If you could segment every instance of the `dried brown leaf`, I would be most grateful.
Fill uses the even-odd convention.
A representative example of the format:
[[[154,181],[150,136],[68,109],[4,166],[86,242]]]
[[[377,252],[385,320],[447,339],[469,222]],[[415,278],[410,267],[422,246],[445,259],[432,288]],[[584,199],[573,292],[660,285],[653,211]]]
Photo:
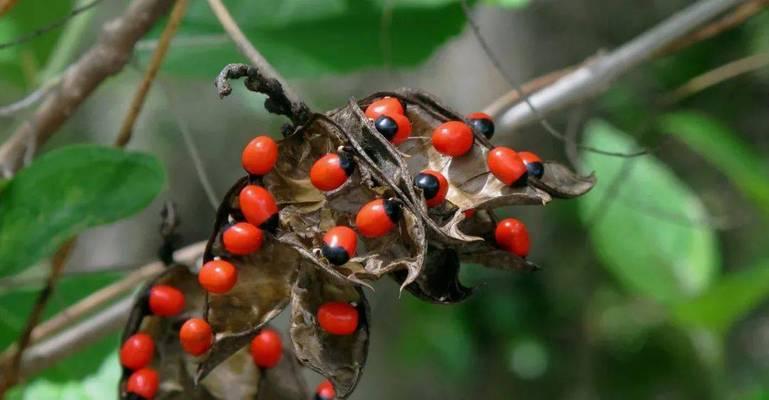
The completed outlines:
[[[339,398],[346,398],[357,385],[367,358],[369,337],[369,319],[370,311],[365,296],[359,287],[350,285],[314,268],[304,267],[293,289],[290,333],[297,357],[302,364],[329,378],[333,383]],[[328,334],[319,327],[316,316],[318,308],[325,302],[353,302],[359,313],[358,329],[352,334],[342,336]]]
[[[587,176],[580,176],[559,163],[551,161],[543,161],[544,173],[541,179],[531,178],[531,185],[543,190],[555,197],[567,199],[580,196],[588,192],[597,183],[594,174]]]
[[[423,270],[414,282],[405,286],[405,289],[418,298],[429,302],[441,304],[452,304],[460,302],[468,298],[472,293],[474,289],[463,286],[459,280],[460,261],[457,252],[452,249],[441,249],[429,246],[427,253]],[[399,283],[403,284],[406,276],[401,270],[390,275]]]

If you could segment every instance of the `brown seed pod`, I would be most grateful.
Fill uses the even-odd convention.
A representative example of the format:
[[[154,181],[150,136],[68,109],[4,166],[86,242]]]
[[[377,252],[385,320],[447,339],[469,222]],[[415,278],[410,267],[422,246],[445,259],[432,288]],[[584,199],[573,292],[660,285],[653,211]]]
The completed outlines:
[[[545,162],[541,178],[529,177],[517,186],[505,185],[488,170],[485,157],[493,145],[485,136],[473,131],[473,145],[466,154],[452,158],[436,151],[431,142],[432,130],[448,121],[465,121],[462,116],[428,94],[411,89],[377,93],[325,113],[312,113],[308,107],[287,97],[278,81],[266,80],[259,70],[240,64],[227,65],[215,82],[221,97],[230,94],[229,79],[244,77],[247,89],[267,94],[266,109],[287,116],[293,124],[284,128],[284,139],[278,143],[278,159],[273,169],[262,176],[250,176],[237,181],[220,206],[204,257],[205,262],[220,257],[238,268],[238,282],[225,294],[199,294],[203,314],[215,334],[213,346],[203,357],[193,380],[210,393],[215,390],[209,382],[231,379],[218,370],[240,359],[243,349],[264,325],[291,303],[290,335],[297,357],[289,357],[331,379],[340,399],[349,396],[358,382],[367,358],[370,312],[362,289],[387,274],[416,297],[435,303],[455,303],[466,299],[474,290],[459,283],[460,262],[469,262],[504,270],[529,271],[538,267],[526,259],[500,249],[494,241],[494,207],[514,205],[544,205],[554,198],[572,198],[588,192],[596,182],[593,176],[581,177],[556,162]],[[280,209],[276,228],[266,230],[261,251],[244,256],[228,254],[221,242],[222,232],[231,224],[245,220],[237,197],[246,184],[258,184],[268,190]],[[391,199],[399,208],[393,229],[381,237],[345,236],[349,244],[338,249],[346,254],[341,259],[328,252],[322,237],[331,227],[354,227],[359,208],[376,198]],[[399,101],[412,128],[409,138],[395,146],[363,112],[375,100],[388,96]],[[253,387],[260,398],[297,398],[286,387],[297,386],[295,366],[289,365],[278,375],[279,368],[260,372]],[[331,301],[356,316],[347,304],[354,304],[360,322],[351,334],[335,335],[320,327],[318,309]],[[315,187],[309,173],[315,162],[329,153],[339,153],[355,166],[336,171],[331,184]],[[430,186],[414,187],[414,177],[425,169],[437,171],[445,178],[440,197],[427,207],[425,196]],[[467,217],[470,210],[476,215]]]
[[[150,366],[158,372],[160,383],[155,399],[194,399],[209,400],[240,399],[270,399],[303,400],[307,398],[307,391],[291,348],[284,348],[284,356],[278,366],[268,371],[262,371],[254,365],[247,349],[241,349],[219,365],[209,376],[198,385],[195,384],[197,360],[183,351],[179,341],[179,327],[189,318],[203,316],[205,294],[198,284],[196,276],[186,266],[177,264],[172,266],[140,291],[123,332],[123,340],[138,332],[146,333],[153,338],[156,348],[156,354]],[[185,308],[183,312],[173,317],[160,317],[150,313],[147,303],[150,287],[160,284],[167,285],[177,288],[185,294]],[[124,370],[118,389],[119,397],[126,400],[129,396],[124,390],[124,385],[131,371]]]

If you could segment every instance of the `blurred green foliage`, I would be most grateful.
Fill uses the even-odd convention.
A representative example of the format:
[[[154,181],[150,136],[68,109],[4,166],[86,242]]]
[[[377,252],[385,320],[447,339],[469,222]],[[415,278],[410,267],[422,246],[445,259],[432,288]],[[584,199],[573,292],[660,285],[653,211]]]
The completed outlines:
[[[43,394],[37,390],[83,390],[94,383],[84,383],[83,379],[97,371],[107,355],[114,351],[118,342],[117,333],[96,342],[91,346],[51,366],[31,386],[23,386],[8,395],[12,399],[21,398],[22,394],[28,399],[57,399],[60,397],[37,397]],[[11,287],[3,287],[0,293],[0,348],[5,348],[16,341],[24,326],[26,318],[36,299],[42,284],[42,278],[35,279],[29,278],[30,283],[15,284]],[[86,297],[93,292],[121,278],[124,274],[104,272],[81,275],[70,275],[62,277],[52,296],[43,318],[54,316],[68,306]],[[101,393],[111,393],[114,389],[114,379],[110,382],[104,382],[100,384],[109,386],[111,390]],[[116,362],[110,367],[119,371],[119,366]],[[87,398],[74,396],[66,398]]]
[[[246,0],[228,1],[228,6],[248,38],[259,47],[260,52],[286,77],[311,77],[349,72],[363,68],[380,66],[386,63],[395,66],[412,66],[425,60],[440,44],[462,31],[464,20],[458,1],[406,2],[401,1],[381,2],[370,0],[290,0],[255,2]],[[182,26],[179,34],[189,45],[173,46],[164,65],[169,72],[180,75],[210,78],[212,71],[219,70],[225,64],[243,60],[227,39],[217,19],[213,16],[205,2],[193,2],[190,12]],[[218,36],[224,40],[212,40]]]
[[[78,145],[58,149],[41,156],[30,166],[21,170],[4,188],[0,196],[0,277],[16,273],[51,254],[68,239],[90,227],[113,222],[131,215],[146,207],[164,186],[165,178],[164,170],[157,159],[149,155],[93,145]]]
[[[728,127],[713,118],[701,113],[683,111],[660,117],[660,129],[678,138],[688,145],[692,150],[708,160],[712,166],[726,176],[740,190],[769,218],[769,166],[766,159]]]
[[[623,286],[636,293],[647,296],[664,303],[671,303],[699,293],[709,285],[718,272],[720,264],[715,236],[712,228],[707,224],[708,216],[703,205],[694,193],[662,163],[647,155],[639,159],[608,157],[596,153],[584,152],[585,161],[601,179],[601,183],[580,200],[580,214],[589,231],[595,249],[603,264]],[[630,152],[638,147],[627,136],[603,121],[591,121],[586,128],[586,144],[595,148],[608,149],[618,152]]]

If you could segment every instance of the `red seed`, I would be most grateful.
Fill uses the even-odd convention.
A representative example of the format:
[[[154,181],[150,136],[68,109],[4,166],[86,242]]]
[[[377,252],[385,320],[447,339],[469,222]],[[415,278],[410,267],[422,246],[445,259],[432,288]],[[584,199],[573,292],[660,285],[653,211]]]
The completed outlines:
[[[270,368],[274,367],[278,364],[282,357],[283,351],[282,342],[279,333],[272,329],[266,328],[261,330],[259,334],[252,339],[250,347],[250,351],[253,359],[256,365],[262,368]]]
[[[120,351],[120,356],[121,364],[125,367],[132,370],[137,370],[148,366],[152,361],[154,354],[155,346],[152,337],[144,333],[138,333],[129,337],[122,345]]]
[[[323,237],[322,253],[330,262],[336,265],[341,265],[347,262],[348,260],[356,255],[357,243],[357,236],[353,230],[345,226],[337,226],[328,230]]]
[[[155,285],[150,289],[149,300],[149,307],[153,314],[164,317],[169,317],[174,316],[182,312],[185,306],[185,296],[180,290],[174,287],[166,285]]]
[[[126,392],[138,395],[139,396],[144,399],[149,400],[153,399],[159,387],[159,380],[157,372],[151,368],[143,368],[132,373],[129,377],[126,384]]]
[[[212,260],[202,266],[198,274],[198,279],[201,286],[210,293],[221,294],[229,292],[236,284],[238,275],[236,266],[224,260]]]
[[[525,257],[529,254],[530,246],[530,239],[528,231],[524,223],[514,218],[508,218],[499,222],[495,230],[495,240],[499,247],[520,257]]]
[[[396,226],[400,213],[400,208],[393,201],[381,199],[376,199],[364,205],[357,213],[355,222],[357,230],[364,236],[370,238],[380,237],[386,235]]]
[[[350,335],[356,331],[358,324],[359,317],[357,309],[348,303],[340,302],[330,302],[322,305],[318,310],[317,315],[318,323],[323,330],[333,335]]]
[[[506,147],[498,146],[489,151],[487,157],[487,164],[490,172],[498,179],[506,185],[515,185],[525,183],[527,168],[518,154],[513,150]]]
[[[333,384],[327,379],[323,380],[316,388],[316,400],[335,400],[336,394]]]
[[[316,161],[311,168],[310,173],[310,179],[312,184],[321,191],[330,191],[336,189],[346,182],[353,170],[352,163],[344,156],[332,153],[328,153]]]
[[[184,351],[194,356],[198,356],[204,354],[211,346],[213,339],[213,334],[210,325],[204,320],[196,318],[191,318],[184,323],[179,332],[179,336],[182,347]]]
[[[414,179],[414,185],[421,189],[426,200],[426,205],[429,207],[436,207],[443,203],[446,197],[449,187],[448,181],[440,172],[426,169],[417,174]]]
[[[393,115],[395,114],[404,115],[404,110],[403,106],[398,99],[391,97],[384,97],[373,102],[365,109],[365,114],[369,119],[375,120],[382,115]]]
[[[474,138],[472,130],[468,125],[460,121],[448,121],[435,128],[432,135],[432,143],[434,147],[439,153],[453,157],[461,156],[469,152],[472,148],[474,142]]]
[[[273,169],[278,157],[278,147],[274,140],[267,136],[258,136],[249,142],[244,148],[241,159],[243,167],[248,173],[261,176],[267,174]]]
[[[274,219],[279,211],[275,200],[269,191],[262,187],[257,185],[247,185],[241,191],[239,197],[239,205],[248,222],[258,227],[263,227],[262,224],[270,224]]]
[[[249,223],[241,222],[233,225],[226,229],[222,236],[222,241],[225,248],[229,253],[236,255],[247,255],[259,251],[262,247],[264,235],[261,229]]]

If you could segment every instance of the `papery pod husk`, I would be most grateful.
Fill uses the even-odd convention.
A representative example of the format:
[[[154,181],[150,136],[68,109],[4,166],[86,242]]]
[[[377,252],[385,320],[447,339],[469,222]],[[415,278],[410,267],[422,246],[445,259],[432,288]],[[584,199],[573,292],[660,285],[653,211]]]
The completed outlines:
[[[293,346],[284,342],[283,352],[283,356],[280,362],[275,367],[267,369],[261,369],[262,376],[262,380],[259,387],[258,400],[304,400],[310,398],[305,382],[302,376],[301,366],[293,351]]]
[[[122,336],[121,343],[134,334],[140,332],[150,335],[155,343],[155,355],[151,366],[158,372],[160,383],[155,399],[160,400],[181,399],[204,400],[229,400],[255,398],[260,378],[259,370],[253,366],[253,362],[247,357],[248,363],[243,362],[242,357],[234,357],[221,364],[219,370],[207,380],[196,386],[194,380],[197,360],[183,351],[179,341],[179,329],[186,320],[193,317],[201,317],[203,313],[205,293],[200,289],[196,276],[185,266],[177,264],[172,266],[149,284],[142,288],[130,314]],[[182,291],[185,296],[185,310],[175,317],[159,317],[151,313],[148,306],[149,289],[156,284],[169,285]],[[131,371],[124,369],[119,386],[120,399],[129,399],[128,394],[123,391],[124,385]],[[233,392],[222,389],[234,385],[238,386]]]
[[[370,308],[361,288],[338,280],[314,268],[305,266],[302,270],[293,290],[290,332],[296,355],[301,363],[328,378],[334,385],[338,398],[346,398],[355,388],[359,380],[367,358],[369,339]],[[357,330],[351,335],[331,335],[321,330],[316,317],[318,308],[326,302],[346,302],[354,304],[359,314],[359,322]]]
[[[473,294],[473,289],[465,286],[459,281],[460,261],[457,252],[451,248],[447,249],[436,248],[431,246],[428,249],[424,267],[422,272],[413,283],[403,286],[406,290],[419,299],[436,304],[455,304],[463,301]],[[396,271],[390,275],[399,284],[403,285],[405,276],[402,271]]]
[[[595,182],[594,176],[581,177],[556,162],[545,162],[545,175],[540,179],[532,178],[526,187],[511,187],[505,185],[488,172],[486,164],[486,155],[493,146],[483,135],[475,132],[475,143],[471,152],[461,157],[448,157],[437,152],[429,140],[435,127],[448,120],[464,120],[462,116],[443,105],[429,94],[411,89],[402,89],[396,92],[382,92],[376,93],[358,102],[359,110],[364,108],[374,100],[386,96],[397,97],[406,107],[406,114],[412,124],[412,138],[396,147],[390,144],[390,151],[401,154],[412,177],[427,168],[439,171],[448,179],[447,206],[430,209],[429,216],[442,228],[442,234],[436,239],[452,244],[440,239],[448,237],[466,242],[480,239],[456,230],[456,225],[464,219],[464,211],[471,209],[489,209],[509,205],[543,205],[551,200],[551,196],[567,198],[578,196],[590,190]],[[420,193],[413,203],[422,205]]]
[[[462,221],[456,226],[464,232],[481,237],[485,240],[470,243],[455,248],[461,262],[479,264],[490,268],[513,271],[531,271],[538,270],[539,266],[524,258],[518,256],[512,253],[501,249],[496,246],[494,236],[494,232],[498,221],[493,212],[489,210],[478,210],[473,217]]]
[[[248,344],[263,326],[282,311],[288,303],[292,287],[297,274],[297,266],[301,261],[302,257],[294,248],[277,240],[270,234],[266,232],[261,250],[246,256],[236,256],[228,254],[224,249],[221,238],[224,231],[234,220],[241,216],[238,203],[238,196],[241,189],[248,183],[246,179],[240,179],[227,194],[218,211],[214,231],[207,245],[204,255],[204,262],[220,257],[232,263],[238,269],[238,277],[235,285],[228,293],[222,294],[207,293],[206,298],[205,318],[214,332],[214,343],[201,362],[196,377],[196,382],[202,380],[220,363]]]
[[[272,193],[281,208],[278,240],[292,246],[304,255],[307,260],[332,275],[360,285],[368,286],[367,281],[374,280],[394,270],[407,269],[412,280],[418,275],[422,262],[426,241],[423,225],[408,203],[403,203],[398,186],[385,178],[389,176],[373,168],[364,151],[354,151],[356,144],[350,141],[351,135],[331,119],[318,115],[279,143],[279,157],[274,170],[263,178],[265,187]],[[355,216],[362,206],[376,198],[394,198],[402,204],[403,216],[398,229],[382,238],[359,238],[360,255],[343,266],[334,266],[318,255],[324,232],[334,226],[339,225],[354,227]],[[317,159],[330,152],[335,152],[341,147],[346,147],[355,164],[355,171],[345,184],[333,191],[324,193],[315,188],[308,179],[310,168]]]
[[[539,270],[538,266],[523,258],[494,246],[493,232],[496,225],[496,220],[491,212],[484,210],[478,210],[472,218],[463,220],[458,226],[462,231],[472,235],[483,237],[484,241],[475,241],[461,246],[441,248],[434,246],[428,248],[425,264],[421,275],[412,283],[404,286],[406,290],[416,297],[426,301],[438,304],[454,304],[464,301],[473,294],[474,290],[463,285],[459,280],[460,262],[474,263],[497,269],[523,271]],[[399,284],[403,285],[405,276],[400,270],[390,275]]]

